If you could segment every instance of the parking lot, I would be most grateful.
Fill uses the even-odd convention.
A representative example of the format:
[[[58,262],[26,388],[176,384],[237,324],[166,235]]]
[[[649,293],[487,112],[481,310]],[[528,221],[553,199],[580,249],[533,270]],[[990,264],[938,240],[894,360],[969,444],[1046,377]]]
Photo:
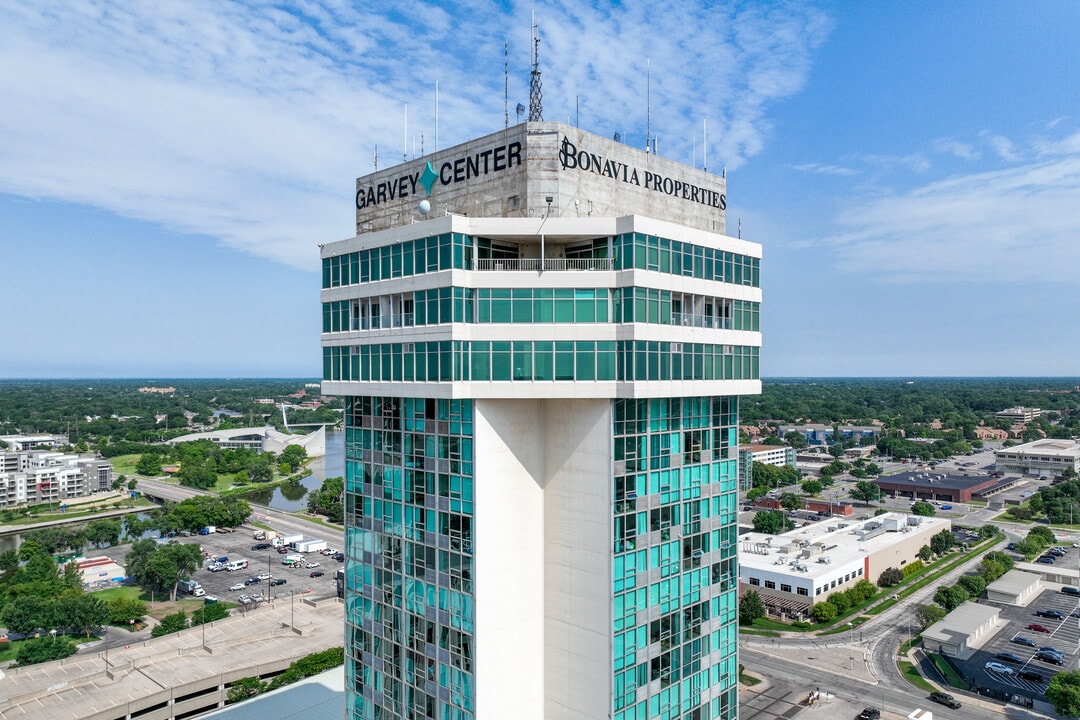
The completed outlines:
[[[987,687],[1011,694],[1019,693],[1032,697],[1040,697],[1045,693],[1047,684],[1057,672],[1077,669],[1080,644],[1080,597],[1060,592],[1058,585],[1050,583],[1027,607],[993,604],[1000,609],[1000,617],[1009,623],[967,661],[955,661],[965,677],[971,680],[979,687]],[[1052,648],[1061,654],[1061,665],[1039,656],[1042,647]],[[985,665],[991,662],[1007,667],[1012,673],[988,670]],[[1078,550],[1070,548],[1064,561],[1076,562]],[[1047,611],[1061,613],[1061,618],[1038,615]],[[1015,655],[1020,661],[998,657],[1003,653]],[[1026,639],[1030,644],[1017,643],[1018,638]],[[1047,631],[1029,628],[1037,625]]]
[[[310,593],[317,598],[336,594],[334,572],[343,565],[331,557],[315,553],[307,554],[303,563],[287,566],[281,561],[287,555],[278,553],[275,548],[252,550],[252,546],[259,544],[250,530],[239,529],[235,532],[175,538],[182,543],[197,543],[204,552],[216,557],[226,556],[231,561],[246,559],[249,563],[246,569],[211,572],[205,565],[194,573],[192,578],[200,583],[208,596],[231,602],[238,602],[241,595],[252,597],[257,594],[267,601],[271,593],[278,598],[287,597],[292,593]],[[286,580],[284,584],[270,587],[270,579]],[[230,590],[238,584],[245,584],[244,589]],[[313,572],[323,572],[321,577],[310,577]],[[308,563],[318,563],[318,567],[308,568]]]

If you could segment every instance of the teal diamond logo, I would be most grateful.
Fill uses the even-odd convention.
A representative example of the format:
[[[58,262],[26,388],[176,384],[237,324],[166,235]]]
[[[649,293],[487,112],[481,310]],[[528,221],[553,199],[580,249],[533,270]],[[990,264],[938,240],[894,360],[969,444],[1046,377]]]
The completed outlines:
[[[419,178],[420,183],[424,186],[428,196],[430,196],[434,182],[439,178],[430,161],[428,161],[423,172]]]

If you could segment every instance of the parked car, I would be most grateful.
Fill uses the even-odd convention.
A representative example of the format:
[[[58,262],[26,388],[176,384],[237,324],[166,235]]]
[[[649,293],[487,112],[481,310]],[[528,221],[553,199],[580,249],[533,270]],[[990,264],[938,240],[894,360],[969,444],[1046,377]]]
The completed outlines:
[[[271,573],[267,572],[263,572],[265,573],[260,573],[257,577],[261,580],[267,580],[271,578],[272,577]]]
[[[244,594],[245,595],[240,595],[237,599],[238,602],[242,604],[247,604],[252,602],[252,598],[248,595]]]
[[[861,711],[857,717],[857,720],[878,720],[880,717],[880,710],[873,707],[866,707]]]
[[[1043,556],[1038,558],[1037,562],[1044,564],[1055,564],[1055,557],[1046,555],[1048,556]]]
[[[286,584],[286,579],[281,578],[277,578],[271,580],[269,584],[271,586],[278,586]]]
[[[1050,629],[1040,624],[1036,623],[1033,623],[1026,626],[1027,629],[1038,632],[1045,633],[1049,633],[1052,631]]]
[[[1035,612],[1036,616],[1058,620],[1065,619],[1066,614],[1057,610],[1052,609],[1048,610],[1039,610]]]
[[[1038,648],[1039,652],[1045,652],[1054,654],[1063,657],[1064,653],[1052,646],[1043,646]]]
[[[1009,667],[997,662],[987,662],[984,667],[987,671],[1007,675],[1013,675],[1016,673]]]
[[[305,564],[308,569],[315,568],[319,567],[320,563],[316,561],[312,561]]]
[[[1076,596],[1080,596],[1080,588],[1075,587],[1067,585],[1062,587],[1061,590],[1062,593],[1071,595]]]
[[[996,659],[1006,662],[1020,665],[1024,663],[1024,659],[1013,653],[1003,652],[995,655]]]
[[[344,554],[340,552],[339,553],[334,554],[333,559],[339,562],[343,562],[344,560]]]
[[[1044,682],[1044,677],[1040,674],[1029,670],[1025,670],[1018,673],[1018,677],[1022,679],[1040,684]]]
[[[961,703],[955,699],[952,695],[942,692],[935,691],[930,694],[930,699],[938,703],[953,709],[958,709],[961,707]]]
[[[1017,636],[1012,638],[1011,642],[1022,645],[1030,647],[1036,647],[1037,643],[1031,639],[1024,636]]]
[[[320,577],[324,575],[325,573],[321,571],[314,571],[309,574],[309,577],[314,578]]]
[[[257,577],[251,577],[251,578],[246,579],[244,584],[247,585],[257,584],[261,582],[261,580]]]
[[[947,505],[942,505],[941,508],[944,511],[951,510],[953,509],[953,505],[945,504]]]
[[[255,544],[251,546],[252,551],[257,551],[265,549],[268,549],[272,546],[268,543],[260,542]]]
[[[237,591],[245,589],[246,585],[245,583],[236,583],[227,588],[231,591]]]
[[[1042,661],[1058,665],[1064,665],[1064,660],[1063,656],[1056,654],[1041,651],[1037,653],[1037,658]]]

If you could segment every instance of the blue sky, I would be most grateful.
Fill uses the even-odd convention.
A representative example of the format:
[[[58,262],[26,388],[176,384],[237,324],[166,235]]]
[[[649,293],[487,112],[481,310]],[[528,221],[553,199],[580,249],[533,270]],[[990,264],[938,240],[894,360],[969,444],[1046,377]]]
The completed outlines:
[[[320,372],[317,244],[352,235],[354,179],[371,171],[375,145],[382,167],[435,146],[434,87],[439,82],[438,146],[446,147],[503,127],[503,40],[510,41],[509,107],[528,102],[530,13],[540,25],[545,120],[573,120],[579,102],[582,128],[644,145],[646,65],[651,66],[651,124],[661,155],[700,166],[706,120],[709,170],[727,169],[729,232],[763,244],[763,376],[1076,375],[1080,341],[1080,8],[1074,2],[876,2],[712,3],[460,2],[451,13],[435,3],[156,1],[0,0],[0,307],[4,308],[0,377],[317,376]]]

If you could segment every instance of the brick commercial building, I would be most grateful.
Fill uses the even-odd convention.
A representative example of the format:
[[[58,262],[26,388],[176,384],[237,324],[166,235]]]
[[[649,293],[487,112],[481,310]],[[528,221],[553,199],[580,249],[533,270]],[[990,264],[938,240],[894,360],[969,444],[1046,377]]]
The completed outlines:
[[[970,502],[974,494],[990,488],[1000,481],[996,478],[986,475],[953,475],[930,471],[910,471],[886,477],[880,477],[873,480],[887,497],[905,497],[917,500],[952,502]]]

